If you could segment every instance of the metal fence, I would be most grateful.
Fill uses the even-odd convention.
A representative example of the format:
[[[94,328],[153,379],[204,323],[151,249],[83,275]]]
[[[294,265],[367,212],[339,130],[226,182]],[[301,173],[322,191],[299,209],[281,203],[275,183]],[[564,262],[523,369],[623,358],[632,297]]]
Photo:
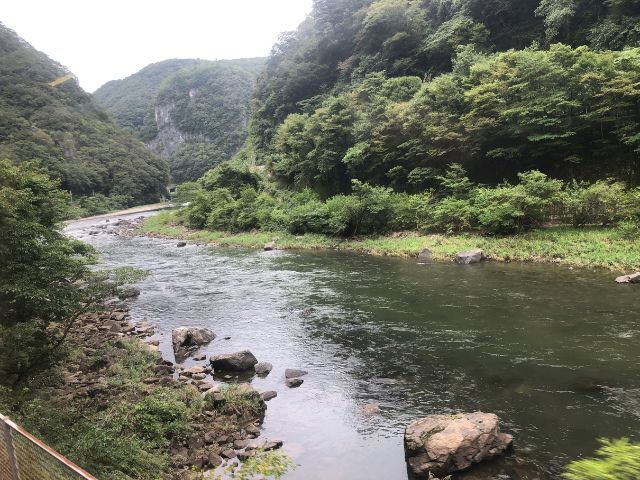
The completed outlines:
[[[52,449],[7,418],[0,414],[0,480],[98,480]]]

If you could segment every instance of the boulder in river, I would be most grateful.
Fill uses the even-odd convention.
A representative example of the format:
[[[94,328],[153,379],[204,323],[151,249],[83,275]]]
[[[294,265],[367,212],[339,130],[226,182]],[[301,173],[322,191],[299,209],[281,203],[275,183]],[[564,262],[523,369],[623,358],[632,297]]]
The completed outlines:
[[[432,259],[432,252],[427,248],[423,248],[418,255],[418,256],[419,263],[427,263],[431,261]]]
[[[258,362],[255,356],[250,351],[246,350],[244,351],[214,356],[210,358],[210,362],[215,371],[225,371],[242,372],[254,369],[255,366]]]
[[[406,459],[410,469],[417,476],[426,478],[430,475],[443,476],[466,469],[479,462],[503,454],[512,444],[513,436],[500,432],[498,417],[494,414],[476,412],[467,414],[445,415],[431,415],[413,422],[406,428],[404,439]]]
[[[631,284],[640,283],[640,272],[636,272],[636,273],[620,276],[615,279],[616,282],[620,284]]]
[[[455,257],[456,263],[466,265],[478,263],[482,262],[486,258],[482,249],[478,248],[466,251],[457,253]]]
[[[265,402],[277,397],[277,392],[275,391],[266,391],[261,393],[261,397]]]
[[[294,388],[298,387],[303,384],[304,380],[301,378],[295,377],[293,378],[288,378],[286,379],[286,383],[287,387],[292,388]]]
[[[272,241],[265,244],[263,250],[266,251],[272,251],[276,249],[276,242],[274,241]]]
[[[256,374],[261,375],[268,375],[271,371],[273,367],[271,363],[267,362],[260,362],[254,366]]]
[[[285,370],[285,378],[289,379],[290,378],[298,378],[307,375],[308,373],[307,371],[298,369],[289,369],[289,368]]]
[[[131,287],[126,287],[121,289],[118,293],[118,297],[123,300],[131,298],[135,298],[139,296],[141,292],[140,291],[137,287],[129,286]]]
[[[187,245],[187,243],[183,241],[181,241],[177,243],[176,247],[181,248],[186,247]]]
[[[177,359],[185,358],[191,353],[196,350],[201,346],[205,345],[211,342],[216,336],[214,332],[207,328],[197,327],[180,327],[172,330],[172,342],[175,355]]]

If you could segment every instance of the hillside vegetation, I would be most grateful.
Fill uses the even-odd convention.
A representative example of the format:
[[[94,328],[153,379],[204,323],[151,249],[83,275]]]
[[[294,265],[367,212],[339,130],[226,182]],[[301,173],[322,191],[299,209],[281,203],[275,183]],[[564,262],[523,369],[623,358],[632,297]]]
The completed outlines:
[[[150,65],[130,77],[105,84],[95,92],[96,99],[113,117],[120,125],[134,133],[154,151],[169,161],[173,180],[179,182],[197,179],[215,165],[230,158],[240,149],[247,137],[251,94],[258,71],[263,65],[264,59],[243,59],[218,61],[192,60],[169,60]]]
[[[311,13],[296,31],[281,35],[256,83],[248,146],[230,163],[213,168],[196,182],[178,186],[178,198],[191,204],[170,221],[192,229],[208,229],[215,238],[256,230],[284,238],[294,235],[323,235],[328,240],[411,232],[409,242],[374,240],[370,249],[386,253],[417,254],[427,235],[466,235],[477,245],[488,243],[481,238],[527,235],[525,242],[508,242],[509,248],[492,246],[495,258],[552,261],[623,268],[634,267],[640,219],[640,2],[619,0],[315,0]],[[575,255],[580,245],[587,236],[601,244],[595,255]]]
[[[142,203],[156,201],[166,192],[167,174],[166,163],[147,149],[142,142],[121,130],[72,78],[54,87],[49,83],[70,74],[65,68],[32,47],[12,31],[0,23],[0,159],[7,159],[17,164],[36,161],[47,169],[51,175],[61,181],[60,187],[77,196],[97,194],[115,196],[127,203]]]
[[[462,164],[472,179],[492,183],[515,178],[517,173],[534,168],[563,179],[596,179],[610,176],[638,184],[638,121],[640,117],[640,2],[624,0],[317,0],[308,19],[294,32],[284,35],[276,46],[258,83],[251,129],[258,156],[284,184],[298,188],[309,186],[324,196],[350,191],[352,178],[405,191],[420,191],[433,186],[433,178],[454,162]]]

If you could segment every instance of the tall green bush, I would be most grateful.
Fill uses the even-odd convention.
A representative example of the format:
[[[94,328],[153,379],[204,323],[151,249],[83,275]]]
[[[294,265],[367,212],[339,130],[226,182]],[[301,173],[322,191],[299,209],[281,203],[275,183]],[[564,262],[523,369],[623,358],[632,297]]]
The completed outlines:
[[[632,443],[626,438],[615,440],[608,440],[604,439],[600,440],[601,446],[596,453],[595,457],[574,461],[568,465],[564,477],[569,480],[637,480],[640,476],[640,444]]]

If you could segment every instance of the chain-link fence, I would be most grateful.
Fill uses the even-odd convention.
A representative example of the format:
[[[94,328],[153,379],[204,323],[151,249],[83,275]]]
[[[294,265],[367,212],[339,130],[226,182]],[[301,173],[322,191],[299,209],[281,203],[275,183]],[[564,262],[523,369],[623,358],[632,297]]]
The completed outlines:
[[[52,449],[7,418],[0,414],[0,480],[96,480],[95,478]]]

